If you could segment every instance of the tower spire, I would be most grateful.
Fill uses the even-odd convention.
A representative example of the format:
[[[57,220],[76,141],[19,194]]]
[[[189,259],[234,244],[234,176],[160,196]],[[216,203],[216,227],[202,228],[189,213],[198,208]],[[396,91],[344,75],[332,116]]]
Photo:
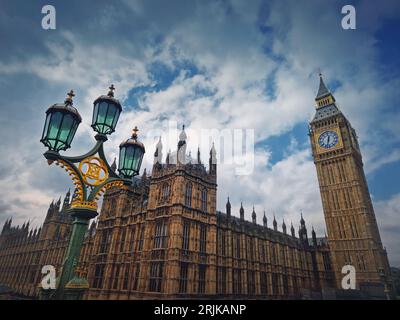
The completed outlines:
[[[317,106],[316,104],[317,109],[318,109],[325,106],[330,105],[335,103],[335,99],[332,94],[326,86],[323,79],[321,72],[319,74],[320,81],[319,84],[319,88],[315,99]]]
[[[264,211],[263,222],[263,226],[266,227],[267,227],[267,218],[265,213],[265,209]]]
[[[252,218],[252,221],[255,225],[256,223],[256,214],[255,209],[253,204]]]
[[[231,206],[230,202],[229,195],[228,196],[226,206],[226,212],[228,217],[232,216],[231,215]]]
[[[327,88],[323,80],[322,74],[323,73],[319,72],[319,76],[320,80],[318,92],[316,98],[317,99],[322,98],[322,97],[327,95],[331,93],[330,92]]]
[[[179,139],[177,149],[177,163],[185,164],[186,162],[186,146],[187,148],[186,142],[187,136],[185,132],[185,127],[183,124],[182,129],[182,130],[179,136]]]
[[[212,174],[216,174],[217,167],[216,150],[214,144],[213,142],[210,150],[209,165],[209,172]]]
[[[162,162],[162,147],[161,135],[159,138],[158,144],[157,142],[156,149],[154,155],[154,164],[161,164]]]
[[[197,164],[201,164],[200,149],[198,146],[197,157]]]

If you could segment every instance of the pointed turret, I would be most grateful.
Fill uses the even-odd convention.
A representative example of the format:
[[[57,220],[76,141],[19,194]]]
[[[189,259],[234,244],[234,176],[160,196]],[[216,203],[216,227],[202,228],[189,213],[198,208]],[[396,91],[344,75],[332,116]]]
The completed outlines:
[[[166,157],[166,164],[170,164],[170,158],[171,150],[169,150]]]
[[[161,164],[162,162],[162,147],[161,135],[159,138],[158,144],[157,142],[156,149],[154,155],[154,164]]]
[[[277,222],[275,216],[275,215],[274,213],[273,226],[274,230],[277,231]]]
[[[315,100],[317,109],[324,107],[335,103],[335,99],[332,94],[328,89],[325,84],[321,73],[319,75],[320,80],[319,87]]]
[[[283,218],[282,229],[284,234],[287,234],[286,225],[284,220]]]
[[[243,222],[244,218],[244,209],[241,201],[241,206],[239,211],[240,215],[240,220],[242,220]]]
[[[265,213],[265,209],[264,211],[263,220],[263,226],[266,227],[267,227],[267,218]]]
[[[316,100],[326,96],[326,95],[330,94],[330,92],[327,88],[323,80],[322,75],[323,74],[319,73],[320,80],[319,87],[317,94],[315,100],[316,98]]]
[[[62,211],[64,211],[69,208],[70,202],[70,190],[69,188],[68,192],[67,192],[63,202]]]
[[[177,151],[177,163],[185,164],[186,162],[186,146],[187,148],[186,142],[187,136],[185,131],[185,127],[183,124],[182,129],[182,130],[179,136],[178,146]]]
[[[201,164],[201,162],[200,149],[198,146],[197,157],[197,164]]]
[[[229,197],[228,195],[226,206],[226,212],[228,217],[231,217],[231,206]]]
[[[312,238],[313,246],[317,247],[317,240],[315,231],[312,225]]]
[[[299,237],[307,246],[308,244],[308,240],[307,229],[305,225],[305,219],[304,221],[302,213],[301,211],[300,228],[299,233]]]
[[[256,223],[256,214],[255,209],[253,204],[252,218],[252,221],[255,225]]]
[[[295,237],[295,230],[293,226],[293,224],[291,221],[291,233],[292,237]]]
[[[59,212],[60,208],[61,200],[61,195],[60,197],[56,203],[55,206],[55,212]]]
[[[211,149],[210,150],[209,166],[209,170],[211,174],[216,174],[217,166],[216,150],[213,142]]]

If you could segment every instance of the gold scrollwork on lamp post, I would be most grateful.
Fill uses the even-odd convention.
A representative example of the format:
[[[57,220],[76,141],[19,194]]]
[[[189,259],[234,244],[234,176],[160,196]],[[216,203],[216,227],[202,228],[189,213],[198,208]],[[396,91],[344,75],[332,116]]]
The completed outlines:
[[[109,175],[107,167],[104,162],[99,157],[91,156],[90,157],[83,159],[79,164],[78,168],[80,172],[85,183],[91,186],[97,186],[101,184],[106,181]]]

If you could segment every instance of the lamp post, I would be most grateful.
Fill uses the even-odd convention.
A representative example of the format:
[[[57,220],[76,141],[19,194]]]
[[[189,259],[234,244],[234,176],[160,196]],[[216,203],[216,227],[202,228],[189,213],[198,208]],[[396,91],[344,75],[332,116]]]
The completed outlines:
[[[67,250],[64,258],[61,272],[57,280],[56,289],[50,293],[42,289],[42,297],[57,299],[78,299],[82,297],[83,291],[89,287],[86,279],[78,277],[75,273],[86,230],[91,219],[97,217],[97,201],[106,190],[114,186],[131,185],[133,176],[138,175],[145,150],[144,145],[137,140],[137,126],[133,131],[133,136],[120,145],[119,164],[118,175],[109,165],[104,154],[103,144],[107,139],[107,135],[114,132],[122,107],[118,100],[114,98],[114,86],[110,85],[108,95],[102,95],[94,101],[92,128],[98,133],[95,135],[96,145],[84,155],[72,157],[60,155],[59,151],[69,148],[79,125],[82,119],[77,110],[73,105],[74,92],[71,90],[63,104],[55,104],[49,107],[46,113],[46,118],[41,141],[49,149],[43,154],[50,166],[53,162],[67,171],[75,186],[75,193],[68,213],[73,217],[72,232]]]

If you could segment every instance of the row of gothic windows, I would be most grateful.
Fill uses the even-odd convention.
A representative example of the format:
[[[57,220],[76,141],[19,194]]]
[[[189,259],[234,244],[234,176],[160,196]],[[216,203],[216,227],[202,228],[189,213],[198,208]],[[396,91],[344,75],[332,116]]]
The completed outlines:
[[[187,293],[188,291],[188,275],[189,263],[185,262],[181,262],[180,265],[180,270],[179,289],[179,293]],[[197,288],[197,293],[205,293],[206,285],[206,276],[207,266],[202,264],[198,266]]]
[[[191,182],[189,182],[186,184],[185,193],[185,205],[189,207],[193,206],[192,205],[192,192],[193,186]],[[205,188],[201,190],[201,201],[200,206],[201,210],[206,211],[207,211],[207,189]]]
[[[170,196],[171,189],[169,183],[164,183],[161,188],[160,190],[159,199],[159,203],[164,203],[168,201]],[[192,207],[192,202],[193,184],[190,182],[188,182],[185,187],[185,198],[184,202],[186,206],[191,207]],[[207,190],[208,189],[204,188],[201,190],[200,203],[200,209],[203,211],[207,211]]]

